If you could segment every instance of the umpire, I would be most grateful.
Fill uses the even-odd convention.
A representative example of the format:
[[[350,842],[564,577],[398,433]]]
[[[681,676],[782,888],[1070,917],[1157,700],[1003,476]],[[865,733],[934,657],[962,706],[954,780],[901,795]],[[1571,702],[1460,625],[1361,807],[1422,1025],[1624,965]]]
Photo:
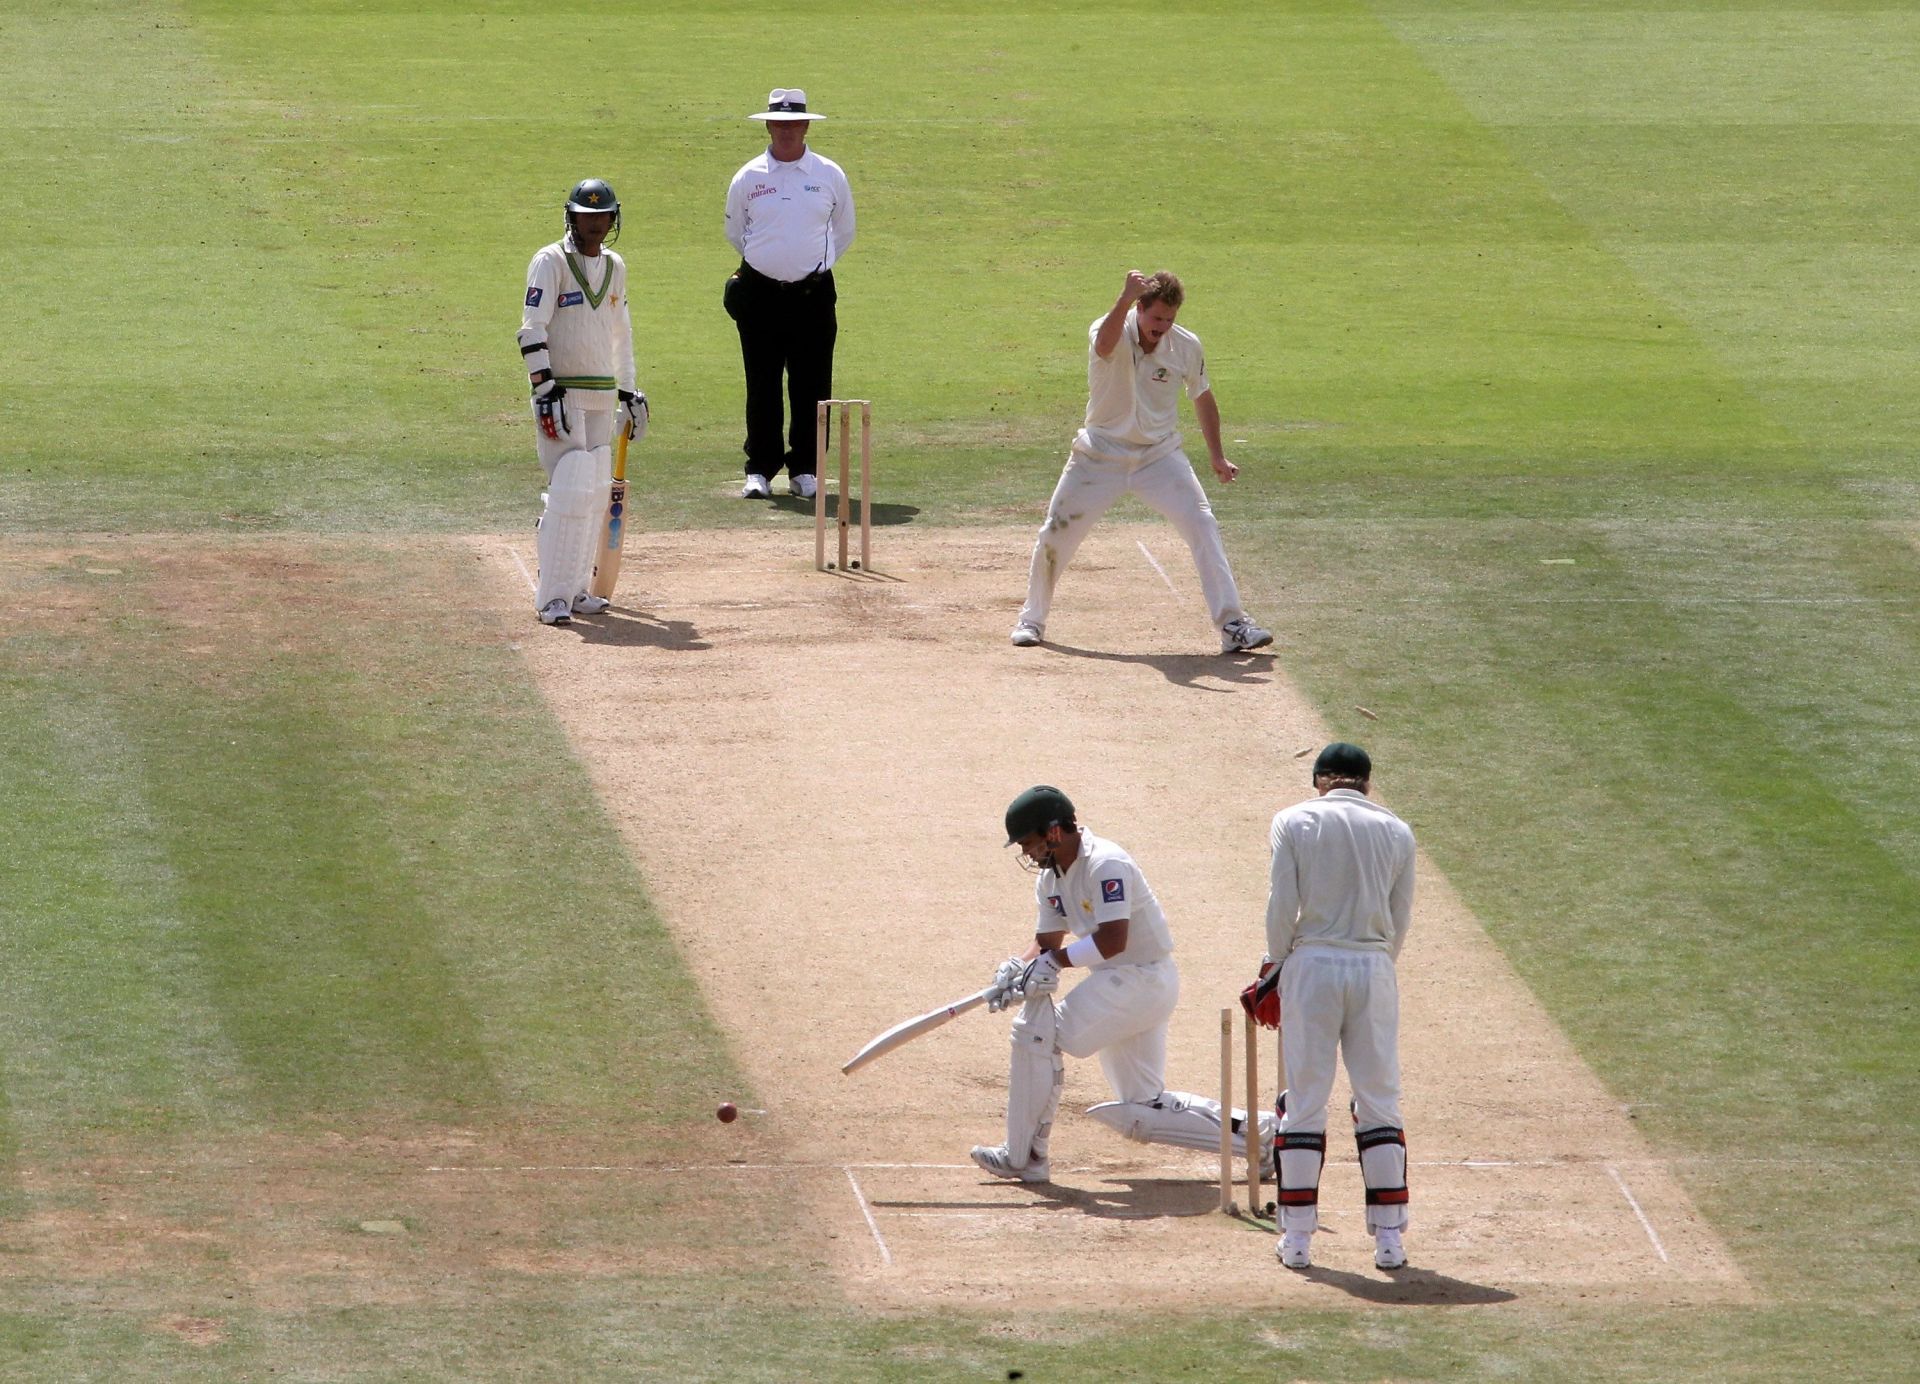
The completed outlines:
[[[774,89],[765,110],[748,117],[766,123],[770,146],[737,171],[727,192],[726,235],[743,260],[726,284],[723,304],[739,330],[746,385],[745,498],[769,498],[771,478],[787,467],[790,495],[811,499],[816,492],[815,422],[817,401],[832,396],[832,360],[837,331],[833,266],[855,239],[855,211],[848,180],[839,165],[807,148],[808,124],[825,117],[808,111],[803,89]],[[783,443],[782,372],[791,412]]]

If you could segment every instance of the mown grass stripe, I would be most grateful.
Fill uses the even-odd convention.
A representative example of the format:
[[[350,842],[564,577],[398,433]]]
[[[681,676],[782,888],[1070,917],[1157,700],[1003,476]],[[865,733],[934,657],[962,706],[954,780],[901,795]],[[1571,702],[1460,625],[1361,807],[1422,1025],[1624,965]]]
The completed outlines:
[[[0,719],[0,809],[9,823],[10,848],[0,866],[0,906],[11,960],[0,974],[0,1032],[5,1035],[7,1086],[18,1136],[41,1154],[74,1129],[110,1127],[176,1132],[239,1118],[248,1103],[244,1074],[224,1038],[201,973],[142,758],[129,752],[123,707],[55,643],[21,640],[8,643],[5,713]]]

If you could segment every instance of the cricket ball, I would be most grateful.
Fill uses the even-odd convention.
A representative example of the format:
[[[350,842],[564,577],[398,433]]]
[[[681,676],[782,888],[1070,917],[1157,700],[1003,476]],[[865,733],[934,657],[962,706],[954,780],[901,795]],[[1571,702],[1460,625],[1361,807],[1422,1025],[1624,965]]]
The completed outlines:
[[[723,1123],[732,1123],[738,1118],[738,1110],[735,1104],[729,1101],[721,1103],[716,1112],[716,1117]]]

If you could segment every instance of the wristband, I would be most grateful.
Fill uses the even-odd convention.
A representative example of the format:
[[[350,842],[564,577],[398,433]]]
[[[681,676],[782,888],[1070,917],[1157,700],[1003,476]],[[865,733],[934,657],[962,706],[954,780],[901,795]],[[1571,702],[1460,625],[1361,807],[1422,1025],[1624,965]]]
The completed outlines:
[[[544,333],[536,329],[524,329],[518,334],[521,353],[530,377],[546,370],[550,373],[551,361],[548,346]]]
[[[1103,958],[1093,937],[1087,936],[1076,940],[1064,949],[1063,954],[1068,964],[1089,967]]]

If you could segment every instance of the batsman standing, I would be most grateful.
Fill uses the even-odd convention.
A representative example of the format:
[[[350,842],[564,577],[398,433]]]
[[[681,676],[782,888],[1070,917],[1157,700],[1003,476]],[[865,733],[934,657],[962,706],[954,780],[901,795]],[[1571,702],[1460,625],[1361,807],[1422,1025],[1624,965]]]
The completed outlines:
[[[1108,508],[1130,490],[1171,522],[1189,546],[1223,653],[1241,653],[1270,645],[1273,633],[1254,624],[1243,609],[1211,506],[1184,449],[1178,423],[1178,396],[1184,384],[1207,446],[1212,470],[1222,483],[1232,482],[1239,470],[1223,453],[1220,413],[1206,372],[1200,339],[1174,321],[1184,302],[1184,288],[1175,274],[1130,272],[1113,307],[1089,327],[1089,399],[1082,429],[1076,435],[1032,553],[1027,599],[1010,636],[1012,644],[1023,647],[1041,644],[1056,584],[1083,539]]]
[[[1285,1066],[1278,1153],[1279,1257],[1288,1268],[1308,1268],[1326,1140],[1327,1109],[1339,1053],[1343,1054],[1354,1098],[1355,1131],[1366,1202],[1366,1224],[1375,1241],[1375,1265],[1387,1270],[1407,1263],[1401,1235],[1408,1223],[1407,1152],[1401,1117],[1396,961],[1409,931],[1415,874],[1416,841],[1407,823],[1369,798],[1372,760],[1360,746],[1338,741],[1323,748],[1313,767],[1312,784],[1318,796],[1276,813],[1270,829],[1270,891],[1265,923],[1269,965],[1278,960],[1281,1029]]]
[[[1091,1106],[1088,1113],[1134,1141],[1212,1151],[1220,1148],[1221,1105],[1202,1096],[1164,1089],[1167,1030],[1179,993],[1167,919],[1145,877],[1125,850],[1077,825],[1073,803],[1057,788],[1036,785],[1016,798],[1005,813],[1007,844],[1019,846],[1024,862],[1037,870],[1035,938],[1025,954],[1000,963],[988,1002],[994,1011],[1021,1004],[1013,1028],[1005,1144],[972,1148],[973,1162],[995,1176],[1026,1182],[1049,1181],[1049,1139],[1061,1092],[1065,1054],[1083,1058],[1097,1053],[1116,1100]],[[1060,974],[1069,967],[1089,967],[1089,976],[1057,1000]],[[1257,1136],[1271,1176],[1272,1117],[1263,1115]],[[1244,1157],[1245,1112],[1229,1110],[1233,1144]]]
[[[537,455],[549,483],[537,536],[538,572],[535,609],[545,625],[567,624],[574,614],[596,614],[607,609],[608,600],[588,593],[597,541],[607,512],[612,482],[611,444],[615,426],[626,427],[630,440],[645,437],[649,403],[637,389],[625,262],[605,245],[620,232],[620,206],[612,188],[600,179],[587,179],[574,186],[565,205],[565,236],[539,250],[530,262],[518,343],[530,377]]]

